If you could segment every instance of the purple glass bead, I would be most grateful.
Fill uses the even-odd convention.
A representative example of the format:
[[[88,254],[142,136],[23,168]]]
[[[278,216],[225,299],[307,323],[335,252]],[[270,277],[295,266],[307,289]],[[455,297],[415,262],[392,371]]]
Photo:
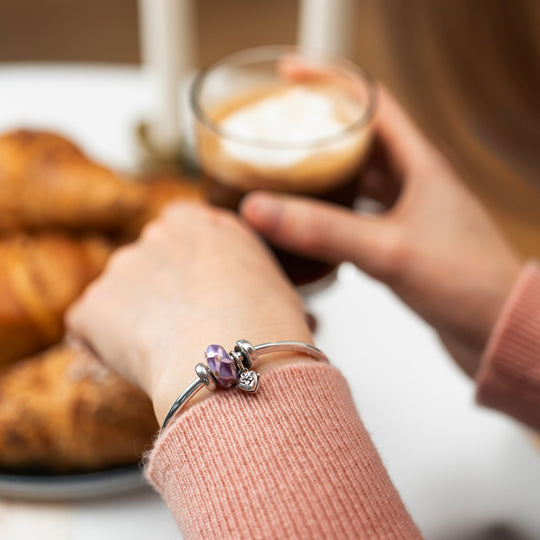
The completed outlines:
[[[232,386],[236,383],[238,372],[237,368],[225,349],[219,345],[211,345],[207,347],[205,355],[208,367],[214,375],[219,385],[228,388]]]

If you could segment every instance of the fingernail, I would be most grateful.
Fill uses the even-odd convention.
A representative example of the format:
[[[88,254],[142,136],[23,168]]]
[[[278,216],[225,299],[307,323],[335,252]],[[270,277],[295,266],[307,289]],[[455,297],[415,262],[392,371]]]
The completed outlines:
[[[252,193],[246,197],[242,203],[241,209],[242,213],[251,223],[257,227],[268,231],[269,230],[277,228],[281,219],[282,207],[277,197],[264,193]]]

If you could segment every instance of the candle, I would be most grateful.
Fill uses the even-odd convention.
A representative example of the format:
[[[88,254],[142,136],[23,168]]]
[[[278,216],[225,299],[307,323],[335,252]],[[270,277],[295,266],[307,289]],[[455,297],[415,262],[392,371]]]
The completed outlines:
[[[156,149],[165,154],[178,153],[183,139],[183,125],[181,117],[180,94],[180,85],[187,75],[194,68],[193,55],[194,13],[192,0],[139,0],[139,10],[142,56],[145,67],[149,70],[154,84],[155,98],[154,108],[147,123],[149,140]]]
[[[351,57],[353,49],[353,38],[355,26],[355,4],[357,0],[301,0],[298,33],[298,41],[301,49],[310,50],[316,50],[331,54],[336,54]]]

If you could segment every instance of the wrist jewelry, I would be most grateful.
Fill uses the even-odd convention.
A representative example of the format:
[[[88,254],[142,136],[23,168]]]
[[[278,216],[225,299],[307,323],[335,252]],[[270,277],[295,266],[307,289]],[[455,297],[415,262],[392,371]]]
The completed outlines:
[[[292,341],[281,341],[265,343],[254,346],[247,340],[239,340],[228,354],[221,345],[211,345],[207,347],[205,354],[207,365],[199,362],[194,369],[198,377],[189,386],[175,401],[164,419],[161,430],[163,430],[174,415],[182,410],[185,404],[204,386],[210,391],[215,391],[217,387],[230,388],[234,387],[249,393],[257,392],[259,385],[259,374],[252,369],[257,366],[259,354],[286,351],[291,351],[303,354],[319,361],[328,361],[326,355],[315,347],[302,342]]]

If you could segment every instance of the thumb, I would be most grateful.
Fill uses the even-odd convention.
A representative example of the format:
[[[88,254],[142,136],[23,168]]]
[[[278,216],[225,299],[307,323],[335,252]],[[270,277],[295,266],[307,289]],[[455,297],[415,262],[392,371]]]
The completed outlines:
[[[292,252],[329,262],[351,261],[363,270],[375,277],[383,279],[389,267],[390,261],[388,254],[393,244],[394,228],[388,220],[384,218],[360,215],[348,209],[316,200],[295,196],[264,192],[254,192],[245,197],[241,206],[241,215],[273,244]]]

